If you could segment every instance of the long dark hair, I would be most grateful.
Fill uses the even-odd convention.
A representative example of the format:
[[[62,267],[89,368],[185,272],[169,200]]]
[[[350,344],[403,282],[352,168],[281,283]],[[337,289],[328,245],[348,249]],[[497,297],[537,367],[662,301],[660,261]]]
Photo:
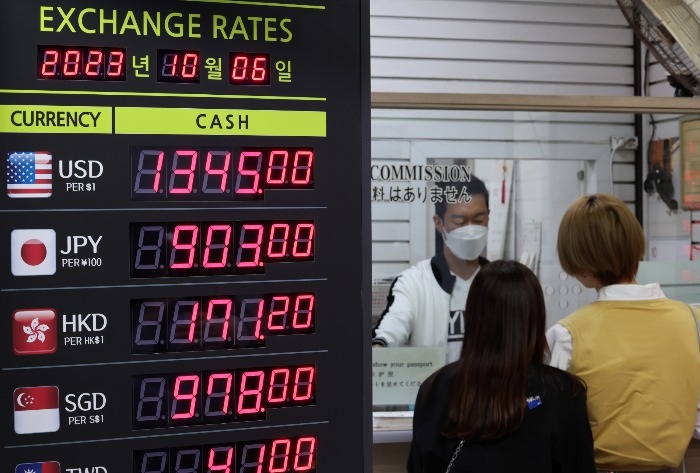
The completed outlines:
[[[521,423],[525,413],[525,402],[528,371],[532,365],[543,363],[547,345],[545,337],[546,313],[543,294],[539,281],[530,269],[516,261],[494,261],[480,269],[473,282],[468,295],[464,317],[465,326],[462,350],[450,384],[448,415],[443,434],[452,437],[476,441],[499,438],[515,430]]]

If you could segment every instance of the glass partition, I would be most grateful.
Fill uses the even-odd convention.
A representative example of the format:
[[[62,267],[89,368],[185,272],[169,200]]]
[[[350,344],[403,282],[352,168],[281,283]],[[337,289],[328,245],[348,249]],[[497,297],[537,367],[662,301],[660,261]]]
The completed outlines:
[[[437,181],[479,177],[488,188],[490,213],[487,247],[481,255],[488,259],[516,259],[527,265],[538,275],[546,297],[548,326],[595,299],[595,291],[584,287],[560,268],[555,249],[558,226],[565,209],[579,196],[597,192],[611,193],[625,201],[642,219],[648,246],[638,274],[639,283],[660,282],[667,296],[691,303],[700,303],[700,212],[682,206],[682,189],[698,185],[697,175],[683,168],[696,152],[695,132],[681,140],[681,124],[691,117],[680,115],[640,115],[645,125],[645,136],[637,136],[640,156],[635,148],[635,114],[617,113],[396,109],[375,109],[372,113],[372,152],[373,326],[386,308],[392,282],[402,271],[442,251],[442,236],[436,232],[434,220]],[[390,401],[391,377],[411,377],[407,373],[390,375],[382,359],[397,355],[378,347],[373,350],[375,388],[381,390],[381,396],[375,396],[376,410],[392,410],[391,404],[406,405],[406,390],[397,386],[396,404]],[[636,198],[640,186],[644,187],[641,200]]]

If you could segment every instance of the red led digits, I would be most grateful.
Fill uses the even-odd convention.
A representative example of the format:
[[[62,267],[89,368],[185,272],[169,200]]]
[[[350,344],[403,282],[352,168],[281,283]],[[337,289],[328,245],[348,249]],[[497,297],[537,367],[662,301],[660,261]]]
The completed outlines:
[[[153,194],[162,193],[161,182],[161,173],[163,169],[164,159],[164,152],[157,150],[141,150],[138,157],[138,163],[136,166],[136,174],[134,180],[133,192],[137,194]]]
[[[228,373],[216,373],[209,376],[209,378],[206,395],[207,394],[204,411],[204,416],[226,416],[230,414],[229,410],[229,406],[232,388],[233,378],[232,374]]]
[[[63,64],[62,73],[64,78],[82,78],[81,55],[81,51],[76,49],[67,49],[64,53],[63,60]]]
[[[315,366],[309,365],[245,369],[133,376],[133,407],[132,425],[136,429],[164,427],[182,425],[224,423],[265,419],[267,409],[315,405],[316,384],[315,379]]]
[[[248,66],[249,60],[246,55],[237,55],[233,57],[231,67],[231,81],[234,83],[244,83],[248,76]]]
[[[272,299],[268,319],[268,323],[267,328],[271,331],[284,330],[287,324],[287,320],[290,298],[287,296],[273,296]]]
[[[297,366],[295,367],[277,367],[267,370],[248,370],[236,372],[236,382],[238,399],[236,412],[239,419],[262,419],[267,408],[307,405],[315,402],[315,384],[314,380],[315,366]]]
[[[267,256],[270,258],[284,258],[287,254],[289,231],[290,226],[288,224],[278,223],[271,224],[269,242],[267,250]]]
[[[160,61],[161,65],[161,70],[160,77],[176,77],[179,73],[179,63],[178,65],[179,56],[178,54],[170,53],[165,53]]]
[[[288,386],[290,374],[289,369],[285,368],[278,369],[273,369],[270,374],[270,378],[269,387],[267,395],[269,404],[284,403],[287,400]]]
[[[262,321],[264,314],[264,300],[261,296],[256,298],[243,298],[237,324],[236,339],[237,344],[244,347],[264,346],[261,342],[264,338],[261,332],[262,325]]]
[[[239,241],[235,264],[237,268],[244,268],[261,266],[261,245],[264,235],[264,227],[260,224],[243,224],[239,232]]]
[[[313,468],[316,443],[316,437],[302,437],[304,438],[299,438],[296,447],[294,462],[294,471],[309,471]]]
[[[288,468],[290,451],[291,451],[291,439],[279,439],[272,441],[271,448],[270,458],[268,466],[268,473],[286,473]]]
[[[209,450],[207,469],[208,467],[207,473],[212,472],[219,472],[230,473],[234,455],[234,447],[214,447]]]
[[[228,175],[231,159],[231,153],[227,151],[209,151],[206,156],[206,160],[204,170],[205,171],[202,186],[202,192],[207,193],[223,193],[227,192]]]
[[[311,399],[313,391],[313,385],[315,369],[314,367],[300,367],[295,374],[294,385],[292,397],[293,401],[305,401]]]
[[[106,74],[105,79],[110,80],[124,80],[125,76],[125,52],[120,50],[111,50],[109,54],[106,67]]]
[[[256,414],[265,411],[262,407],[262,391],[265,379],[264,371],[249,371],[242,374],[240,385],[240,391],[238,395],[237,414]]]
[[[267,184],[284,184],[286,178],[287,166],[289,155],[288,151],[284,150],[272,150],[269,154],[268,169],[266,179]]]
[[[191,473],[195,472],[212,473],[283,473],[316,472],[317,440],[315,436],[303,436],[241,441],[226,444],[204,445],[195,445],[139,451],[134,452],[132,472],[137,473]]]
[[[250,72],[251,83],[256,84],[265,84],[269,83],[269,66],[268,64],[269,60],[268,56],[264,55],[262,56],[258,55],[253,58],[253,63],[251,73]]]
[[[181,77],[184,79],[190,79],[198,77],[198,73],[199,57],[198,53],[185,53],[183,57],[181,71]]]
[[[187,297],[176,299],[152,299],[131,301],[131,315],[132,353],[138,354],[263,347],[268,336],[279,336],[309,334],[315,333],[315,295],[308,293],[248,295],[209,297]]]
[[[212,225],[207,228],[206,239],[203,260],[203,268],[222,268],[226,267],[228,262],[229,246],[231,242],[232,227],[229,225]]]
[[[170,223],[166,224],[148,223],[131,224],[131,277],[147,277],[244,274],[264,273],[266,264],[273,263],[313,261],[315,253],[315,223],[306,221],[208,223]]]
[[[258,151],[245,151],[240,153],[238,163],[238,172],[234,190],[236,194],[256,194],[262,191],[259,187],[260,179],[260,172],[262,164],[262,152]]]
[[[314,150],[307,148],[246,148],[224,149],[187,147],[131,147],[131,199],[136,200],[204,200],[259,200],[264,198],[265,190],[313,189]]]
[[[237,52],[229,54],[229,82],[234,85],[270,85],[270,61],[269,54],[255,53],[245,53]]]
[[[59,68],[59,63],[61,55],[60,51],[56,49],[47,49],[43,51],[43,59],[41,59],[40,66],[39,78],[59,78],[61,74],[58,74]]]
[[[301,223],[296,226],[294,236],[292,255],[295,258],[304,258],[310,256],[313,251],[313,242],[315,225],[311,223],[307,224],[305,223]]]
[[[173,398],[171,402],[170,418],[173,420],[182,419],[190,419],[199,415],[198,410],[198,395],[200,379],[199,375],[182,375],[176,377],[172,393]]]
[[[78,80],[121,81],[126,80],[126,50],[122,48],[71,47],[53,46],[39,46],[37,56],[37,77],[41,79]]]
[[[313,159],[313,151],[297,151],[295,153],[291,180],[292,184],[301,185],[309,183],[311,178],[311,170]]]
[[[85,67],[85,77],[99,77],[102,72],[104,53],[100,50],[89,50]]]
[[[184,268],[188,269],[193,267],[196,254],[197,252],[199,227],[196,225],[175,225],[170,251],[170,259],[169,268],[174,269]]]
[[[207,308],[205,325],[203,343],[214,342],[225,342],[229,340],[229,328],[231,321],[233,302],[231,299],[210,299]]]
[[[240,472],[261,473],[263,469],[263,465],[266,451],[266,443],[245,443],[241,451],[241,459],[236,461],[240,468]]]
[[[295,299],[295,303],[292,324],[293,329],[305,329],[310,327],[313,322],[313,309],[315,297],[312,295],[301,295]]]
[[[199,52],[195,51],[173,50],[167,50],[159,49],[157,52],[157,82],[185,83],[199,83],[199,73],[200,57]]]
[[[174,305],[174,311],[171,320],[169,338],[169,346],[181,344],[188,345],[192,345],[200,341],[195,337],[198,332],[199,301],[179,300]],[[189,350],[185,346],[183,350]]]
[[[189,194],[193,192],[193,187],[195,175],[195,170],[197,166],[197,152],[193,150],[176,150],[172,162],[168,192],[172,194]]]

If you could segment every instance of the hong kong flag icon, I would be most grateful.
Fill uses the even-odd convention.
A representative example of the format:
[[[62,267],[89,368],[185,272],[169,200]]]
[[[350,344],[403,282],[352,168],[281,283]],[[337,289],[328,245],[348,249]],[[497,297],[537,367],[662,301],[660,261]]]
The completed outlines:
[[[13,275],[20,276],[53,275],[56,271],[56,232],[52,229],[23,229],[11,231],[11,270]]]
[[[13,350],[16,355],[27,355],[52,354],[57,351],[57,319],[56,310],[49,308],[44,309],[29,309],[17,310],[13,312],[12,325]]]
[[[49,461],[45,462],[27,463],[20,464],[16,466],[15,473],[61,473],[60,464],[54,461]]]
[[[23,387],[15,389],[14,394],[14,429],[17,434],[27,434],[57,431],[60,427],[59,396],[59,392],[57,386],[41,386],[39,387]]]

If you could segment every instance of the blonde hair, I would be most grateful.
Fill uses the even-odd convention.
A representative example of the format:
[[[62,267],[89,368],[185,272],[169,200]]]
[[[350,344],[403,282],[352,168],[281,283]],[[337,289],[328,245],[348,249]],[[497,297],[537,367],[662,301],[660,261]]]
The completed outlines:
[[[570,206],[565,213],[559,228],[557,244],[558,257],[563,269],[569,274],[576,276],[589,273],[600,281],[604,286],[634,280],[640,260],[644,257],[645,247],[644,233],[639,222],[624,202],[613,196],[605,194],[595,194],[581,197]]]

